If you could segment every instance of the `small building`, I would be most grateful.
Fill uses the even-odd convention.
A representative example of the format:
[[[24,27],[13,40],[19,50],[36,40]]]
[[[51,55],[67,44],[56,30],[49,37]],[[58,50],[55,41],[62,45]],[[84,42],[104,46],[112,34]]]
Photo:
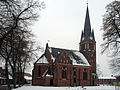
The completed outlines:
[[[4,70],[1,66],[0,68],[0,85],[2,85],[6,84],[6,75],[5,68]]]
[[[0,69],[0,85],[6,85],[7,83],[6,77],[6,73],[5,68],[4,70],[1,66]],[[24,78],[25,84],[32,84],[32,75],[29,73],[24,73]],[[11,75],[10,74],[9,72],[9,79],[11,84],[13,84],[13,79]],[[18,80],[18,77],[17,78]],[[18,81],[17,82],[18,84]]]
[[[25,84],[32,84],[32,75],[29,73],[24,73]]]
[[[110,77],[99,77],[98,80],[100,86],[100,84],[105,85],[113,85],[114,82],[116,82],[116,77],[112,77],[114,76]]]
[[[7,84],[6,75],[6,70],[1,67],[0,68],[0,85],[6,85]],[[8,72],[9,76],[10,83],[13,83],[12,76],[11,77],[10,72],[9,74]]]

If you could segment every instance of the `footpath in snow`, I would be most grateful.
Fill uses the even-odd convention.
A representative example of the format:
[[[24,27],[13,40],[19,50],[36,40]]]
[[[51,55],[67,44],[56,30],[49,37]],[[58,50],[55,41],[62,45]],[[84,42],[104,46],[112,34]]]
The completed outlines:
[[[12,89],[15,90],[120,90],[120,86],[119,89],[118,88],[117,86],[115,89],[115,86],[90,86],[84,87],[82,88],[81,86],[75,87],[50,87],[36,86],[24,86],[16,89]]]

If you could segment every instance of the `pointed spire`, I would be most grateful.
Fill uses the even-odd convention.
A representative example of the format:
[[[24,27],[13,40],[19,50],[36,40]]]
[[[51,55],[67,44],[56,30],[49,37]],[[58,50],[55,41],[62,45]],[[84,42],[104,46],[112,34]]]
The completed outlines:
[[[94,32],[93,28],[92,30],[92,34],[91,32],[93,40],[94,41],[95,41]]]
[[[84,33],[82,29],[81,38],[81,43],[84,39]]]
[[[89,40],[89,39],[91,32],[91,27],[89,14],[88,4],[87,7],[85,20],[84,29],[85,36],[85,40]]]
[[[91,26],[89,14],[88,3],[87,1],[87,3],[86,16],[85,18],[84,29],[82,32],[81,37],[81,43],[83,41],[87,41],[85,40],[90,41],[94,41],[95,42],[94,32],[93,29],[91,33]]]

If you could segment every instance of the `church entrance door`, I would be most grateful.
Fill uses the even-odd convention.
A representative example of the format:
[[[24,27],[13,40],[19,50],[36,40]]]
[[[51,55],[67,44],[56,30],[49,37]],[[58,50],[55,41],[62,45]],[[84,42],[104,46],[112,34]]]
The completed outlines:
[[[53,79],[50,79],[50,86],[53,86]]]
[[[73,80],[73,86],[76,86],[76,77],[74,77]]]

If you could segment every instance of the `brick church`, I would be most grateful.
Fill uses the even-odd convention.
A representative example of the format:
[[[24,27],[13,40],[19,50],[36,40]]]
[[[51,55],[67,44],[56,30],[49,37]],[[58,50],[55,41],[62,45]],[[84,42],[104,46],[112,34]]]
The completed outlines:
[[[94,31],[92,30],[91,29],[90,19],[89,14],[88,6],[87,5],[86,15],[85,19],[84,30],[82,31],[81,38],[79,45],[79,51],[75,50],[61,49],[62,48],[49,47],[47,42],[46,47],[44,54],[34,63],[33,75],[32,79],[32,83],[33,85],[48,86],[84,86],[97,85],[96,65],[96,43],[94,35]]]

